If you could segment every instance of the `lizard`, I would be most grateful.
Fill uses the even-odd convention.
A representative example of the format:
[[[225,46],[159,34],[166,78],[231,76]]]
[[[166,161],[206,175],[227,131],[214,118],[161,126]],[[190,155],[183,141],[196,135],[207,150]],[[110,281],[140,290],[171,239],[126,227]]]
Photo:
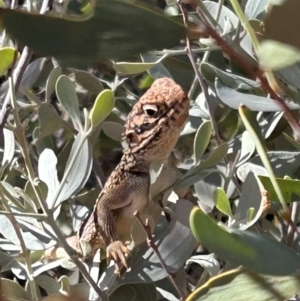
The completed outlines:
[[[147,207],[149,200],[150,177],[149,170],[151,162],[164,160],[168,158],[178,140],[181,131],[188,117],[189,101],[182,88],[169,78],[161,78],[154,81],[152,85],[133,107],[126,119],[124,137],[128,146],[124,149],[121,160],[106,182],[95,203],[93,210],[81,225],[76,236],[66,239],[70,246],[81,256],[85,258],[92,257],[99,248],[106,249],[106,258],[115,260],[116,272],[120,272],[117,264],[121,263],[127,268],[126,259],[130,251],[118,237],[121,233],[130,233],[131,227],[135,220],[133,213],[142,210]]]

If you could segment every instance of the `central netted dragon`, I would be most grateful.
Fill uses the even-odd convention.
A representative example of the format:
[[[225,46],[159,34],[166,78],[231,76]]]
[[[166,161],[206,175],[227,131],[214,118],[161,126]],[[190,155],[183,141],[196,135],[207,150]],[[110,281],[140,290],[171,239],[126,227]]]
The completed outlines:
[[[70,246],[81,256],[85,258],[93,256],[99,248],[106,249],[108,259],[112,259],[117,263],[116,268],[118,273],[118,264],[122,263],[126,267],[126,257],[129,252],[124,243],[124,233],[130,233],[132,225],[136,219],[132,213],[145,209],[149,204],[149,194],[150,182],[149,167],[151,162],[164,160],[169,156],[178,140],[181,131],[188,117],[189,101],[182,88],[169,78],[162,78],[154,81],[150,88],[133,107],[126,120],[124,137],[127,143],[127,147],[124,151],[120,162],[110,176],[96,201],[94,208],[90,215],[85,219],[76,235],[67,239]],[[168,170],[161,181],[169,182]]]

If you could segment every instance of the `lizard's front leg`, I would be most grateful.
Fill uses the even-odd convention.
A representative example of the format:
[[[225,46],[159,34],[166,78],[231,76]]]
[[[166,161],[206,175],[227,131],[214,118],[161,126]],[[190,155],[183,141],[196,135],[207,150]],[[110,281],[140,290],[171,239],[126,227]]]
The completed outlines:
[[[126,258],[130,253],[128,249],[118,238],[116,230],[115,221],[113,214],[108,205],[102,204],[97,205],[97,221],[99,228],[100,235],[102,238],[106,246],[106,254],[108,261],[112,259],[115,261],[116,267],[116,273],[119,273],[120,271],[119,263],[121,262],[124,267],[128,268],[126,261]]]

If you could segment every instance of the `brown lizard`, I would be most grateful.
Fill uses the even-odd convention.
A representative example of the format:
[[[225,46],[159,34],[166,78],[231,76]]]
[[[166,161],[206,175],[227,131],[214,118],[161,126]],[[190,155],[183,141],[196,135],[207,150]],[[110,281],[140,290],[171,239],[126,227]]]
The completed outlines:
[[[82,224],[76,236],[67,239],[68,243],[82,256],[86,258],[94,255],[99,248],[106,249],[107,258],[115,260],[117,273],[119,262],[126,266],[126,258],[129,253],[128,249],[119,238],[124,233],[130,233],[131,227],[135,220],[133,213],[148,207],[150,181],[149,168],[151,162],[166,159],[173,149],[179,137],[182,128],[188,116],[189,102],[181,87],[170,78],[162,78],[155,81],[149,89],[134,106],[126,121],[124,137],[127,143],[127,147],[124,151],[120,162],[108,179],[96,202],[93,210]]]

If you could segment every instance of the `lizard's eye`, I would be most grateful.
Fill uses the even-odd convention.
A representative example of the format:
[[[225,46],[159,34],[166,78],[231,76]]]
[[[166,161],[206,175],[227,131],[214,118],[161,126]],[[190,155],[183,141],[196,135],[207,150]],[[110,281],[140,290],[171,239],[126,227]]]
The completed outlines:
[[[152,105],[146,104],[148,105],[144,105],[143,108],[144,113],[149,117],[155,117],[155,116],[158,111],[158,110],[157,106],[153,105]]]

